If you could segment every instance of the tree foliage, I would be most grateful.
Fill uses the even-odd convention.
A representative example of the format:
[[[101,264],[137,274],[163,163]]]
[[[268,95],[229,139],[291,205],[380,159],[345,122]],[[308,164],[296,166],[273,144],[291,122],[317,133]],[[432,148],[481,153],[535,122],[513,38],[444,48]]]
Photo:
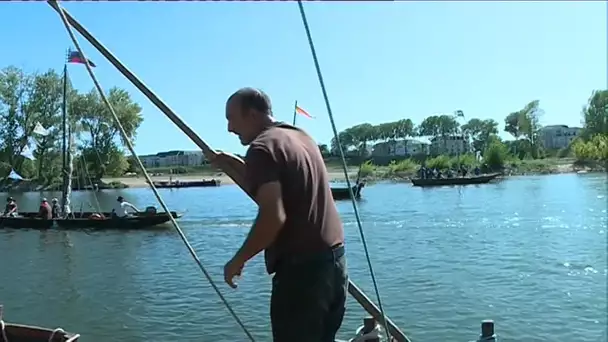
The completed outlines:
[[[603,90],[599,91],[595,90],[591,95],[586,106],[582,109],[583,123],[583,133],[580,138],[575,140],[570,148],[577,160],[583,162],[594,161],[608,163],[608,90]]]
[[[43,73],[27,73],[17,67],[11,66],[0,70],[0,174],[5,175],[12,169],[26,178],[36,178],[48,181],[61,177],[63,75],[53,70],[49,70]],[[83,94],[75,91],[69,83],[66,99],[70,127],[76,138],[78,147],[77,154],[84,158],[84,163],[87,167],[86,173],[98,178],[108,175],[121,175],[128,166],[123,150],[123,144],[112,116],[95,91]],[[107,95],[131,140],[135,138],[137,129],[142,122],[141,107],[132,101],[128,92],[117,88],[111,88]],[[30,145],[32,141],[36,142],[34,152],[35,161],[24,158],[21,154],[26,146]],[[33,131],[37,123],[48,129],[49,134],[45,136],[35,135]]]
[[[517,140],[524,140],[525,150],[533,158],[537,158],[541,156],[542,150],[542,145],[539,140],[538,136],[541,126],[539,122],[544,112],[539,106],[539,100],[534,100],[529,103],[523,108],[515,112],[510,113],[505,119],[505,132],[509,133]]]
[[[341,131],[338,136],[340,143],[345,151],[350,151],[355,150],[358,154],[363,154],[367,147],[368,143],[382,141],[394,143],[399,139],[410,137],[415,135],[413,122],[409,119],[403,119],[397,121],[378,124],[379,125],[372,125],[368,123],[359,124]],[[332,154],[337,154],[337,142],[335,138],[330,142]]]
[[[498,134],[498,122],[492,119],[486,119],[484,120],[476,118],[473,118],[461,127],[464,134],[472,140],[472,144],[475,151],[484,151],[488,146],[490,140]]]
[[[589,138],[598,135],[608,135],[608,90],[603,90],[599,91],[594,91],[588,101],[588,104],[582,110],[584,129],[584,137]]]

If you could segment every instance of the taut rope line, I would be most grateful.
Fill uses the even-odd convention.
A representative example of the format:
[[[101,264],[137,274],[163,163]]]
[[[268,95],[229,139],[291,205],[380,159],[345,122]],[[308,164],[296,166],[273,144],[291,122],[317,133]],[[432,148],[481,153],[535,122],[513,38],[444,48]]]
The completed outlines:
[[[58,10],[59,14],[66,29],[75,47],[85,62],[84,64],[92,80],[104,103],[111,113],[114,120],[129,150],[134,157],[146,180],[149,184],[156,198],[169,217],[172,224],[200,269],[237,323],[242,329],[249,339],[254,342],[255,340],[221,292],[200,260],[194,249],[191,245],[156,188],[153,183],[144,166],[138,156],[116,113],[106,97],[102,88],[93,72],[86,56],[80,46],[65,15],[64,11],[58,1],[53,1]]]
[[[92,45],[126,78],[139,90],[172,122],[200,148],[205,153],[214,152],[209,145],[198,136],[183,120],[132,72],[120,61],[96,38],[80,23],[64,9],[63,12],[67,18],[71,26],[75,29]],[[349,279],[348,291],[359,304],[371,315],[382,320],[382,315],[379,309],[351,279]],[[410,342],[411,340],[398,328],[396,324],[386,317],[386,321],[389,325],[392,335],[399,342]],[[255,203],[255,200],[247,190],[245,186],[238,181],[239,177],[233,175],[238,174],[228,165],[222,165],[221,168],[241,189],[246,192]],[[59,9],[55,1],[49,0],[47,2],[55,11],[59,13]]]
[[[319,81],[329,118],[336,141],[342,162],[343,169],[355,216],[357,223],[360,236],[364,250],[373,285],[381,315],[382,323],[385,327],[388,340],[390,340],[390,334],[389,325],[386,318],[382,304],[378,286],[372,265],[371,260],[363,230],[361,221],[350,180],[348,174],[348,170],[346,161],[339,135],[335,122],[328,95],[324,81],[310,29],[302,2],[301,0],[298,0],[298,5],[304,27]]]

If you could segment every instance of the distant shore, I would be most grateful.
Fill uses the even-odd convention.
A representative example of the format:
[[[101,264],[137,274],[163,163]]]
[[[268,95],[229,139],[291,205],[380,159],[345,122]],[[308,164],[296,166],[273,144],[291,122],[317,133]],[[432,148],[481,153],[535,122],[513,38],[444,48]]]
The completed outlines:
[[[563,164],[553,165],[549,168],[535,169],[524,168],[520,169],[512,169],[508,168],[504,170],[504,176],[541,175],[552,174],[575,173],[581,171],[595,172],[604,171],[600,169],[585,167],[578,167],[571,163],[565,163]],[[234,181],[228,176],[221,172],[212,173],[208,172],[200,173],[176,174],[173,175],[167,174],[151,176],[152,181],[169,181],[171,178],[174,182],[178,180],[182,182],[208,180],[214,179],[220,181],[222,185],[234,184]],[[389,176],[382,167],[378,167],[373,173],[365,176],[368,181],[406,181],[415,176],[415,171],[395,173]],[[148,186],[143,176],[131,176],[129,177],[115,177],[102,179],[106,183],[120,183],[129,188],[144,188]],[[333,168],[328,171],[330,182],[345,182],[344,172]],[[358,168],[349,167],[349,179],[354,180],[357,176]]]
[[[234,184],[234,181],[230,177],[223,173],[210,174],[208,173],[203,173],[201,174],[184,174],[170,175],[164,174],[161,176],[151,176],[152,181],[158,182],[159,181],[169,181],[170,177],[174,181],[178,180],[183,182],[192,181],[200,181],[204,179],[208,180],[215,179],[220,181],[222,185]],[[123,177],[105,178],[102,180],[106,183],[111,183],[118,182],[123,184],[130,188],[144,188],[149,186],[143,176],[133,176],[131,177]],[[329,171],[330,182],[344,182],[345,180],[344,173],[340,171]],[[352,179],[356,178],[357,174],[357,169],[349,170],[349,178]]]

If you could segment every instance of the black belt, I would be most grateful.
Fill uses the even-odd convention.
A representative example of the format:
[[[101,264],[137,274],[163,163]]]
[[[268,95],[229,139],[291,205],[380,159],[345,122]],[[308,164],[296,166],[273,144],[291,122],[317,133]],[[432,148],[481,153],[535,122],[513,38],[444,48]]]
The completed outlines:
[[[276,263],[277,269],[282,267],[289,266],[296,266],[302,264],[321,262],[332,262],[337,260],[345,255],[345,249],[344,244],[340,243],[331,247],[331,248],[326,250],[302,255],[280,256]]]

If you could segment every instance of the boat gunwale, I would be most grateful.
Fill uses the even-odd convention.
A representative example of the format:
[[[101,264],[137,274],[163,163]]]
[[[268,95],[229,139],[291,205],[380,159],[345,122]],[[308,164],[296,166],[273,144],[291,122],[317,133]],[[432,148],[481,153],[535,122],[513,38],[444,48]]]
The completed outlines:
[[[47,341],[75,342],[80,338],[80,334],[65,331],[61,328],[52,329],[38,326],[4,322],[4,330],[7,335],[20,335],[21,332],[25,332],[30,334],[43,335],[48,335],[46,336],[25,336],[28,338],[43,338]],[[56,335],[52,339],[50,338],[54,332]],[[18,331],[11,332],[14,328]]]

